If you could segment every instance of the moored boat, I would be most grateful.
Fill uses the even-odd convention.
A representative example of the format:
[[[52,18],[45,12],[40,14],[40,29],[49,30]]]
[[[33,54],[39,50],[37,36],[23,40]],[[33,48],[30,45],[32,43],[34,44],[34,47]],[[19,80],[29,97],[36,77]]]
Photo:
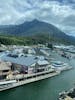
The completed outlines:
[[[59,93],[59,100],[75,100],[75,88],[73,88],[68,91],[66,91]]]

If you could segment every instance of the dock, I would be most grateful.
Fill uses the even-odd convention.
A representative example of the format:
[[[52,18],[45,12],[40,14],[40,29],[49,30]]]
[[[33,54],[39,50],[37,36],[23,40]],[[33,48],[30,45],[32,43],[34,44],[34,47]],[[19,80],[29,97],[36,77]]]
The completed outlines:
[[[55,73],[50,73],[38,76],[33,77],[28,79],[25,79],[21,81],[17,81],[17,82],[10,85],[9,83],[6,87],[3,88],[0,88],[0,91],[2,91],[10,89],[21,86],[22,85],[23,85],[33,82],[45,79],[53,77],[60,74],[60,72],[53,72]]]

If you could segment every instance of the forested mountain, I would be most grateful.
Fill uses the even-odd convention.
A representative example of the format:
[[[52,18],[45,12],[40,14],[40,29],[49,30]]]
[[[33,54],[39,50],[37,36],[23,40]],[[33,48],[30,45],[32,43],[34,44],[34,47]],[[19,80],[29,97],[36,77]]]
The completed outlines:
[[[53,25],[45,22],[40,21],[35,19],[36,20],[28,21],[30,22],[25,22],[21,24],[17,25],[6,25],[0,26],[0,33],[3,35],[11,35],[15,36],[13,35],[18,36],[30,37],[34,40],[38,40],[44,38],[45,39],[42,40],[47,39],[47,42],[49,37],[51,41],[51,39],[54,41],[59,41],[57,42],[61,41],[70,43],[74,44],[75,40],[75,38],[71,36],[66,35],[66,34],[59,29]],[[42,38],[41,36],[42,34],[43,36]],[[45,37],[47,38],[45,38],[43,37]]]

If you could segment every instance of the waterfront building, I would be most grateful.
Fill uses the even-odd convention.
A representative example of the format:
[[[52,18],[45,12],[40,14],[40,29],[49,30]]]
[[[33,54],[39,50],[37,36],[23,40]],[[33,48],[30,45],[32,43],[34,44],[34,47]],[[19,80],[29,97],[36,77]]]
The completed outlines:
[[[20,57],[17,55],[9,56],[11,55],[6,55],[2,57],[2,60],[11,62],[12,64],[11,68],[14,72],[16,70],[20,72],[21,73],[27,74],[28,72],[28,74],[31,73],[40,72],[45,71],[50,69],[48,68],[51,68],[48,61],[43,58],[45,57],[41,56],[36,56],[32,55],[20,56]]]
[[[6,78],[6,77],[9,73],[11,70],[11,63],[9,62],[0,61],[0,79],[2,79]]]

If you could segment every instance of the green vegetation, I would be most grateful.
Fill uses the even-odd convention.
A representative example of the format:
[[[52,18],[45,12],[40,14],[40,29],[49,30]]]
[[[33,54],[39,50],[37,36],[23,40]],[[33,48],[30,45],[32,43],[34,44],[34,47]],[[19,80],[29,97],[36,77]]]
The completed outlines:
[[[0,35],[0,43],[6,45],[26,45],[39,44],[52,43],[59,43],[70,44],[70,42],[65,40],[64,38],[64,40],[62,39],[57,38],[53,37],[49,37],[47,33],[46,35],[44,34],[37,34],[39,35],[27,36],[20,36],[6,35]],[[51,46],[51,45],[50,44],[50,46]]]
[[[61,44],[59,43],[70,44],[74,44],[75,46],[75,37],[69,36],[67,35],[59,29],[51,24],[50,24],[36,20],[35,20],[28,22],[24,22],[23,24],[17,25],[9,25],[1,26],[0,29],[0,42],[3,44],[8,45],[12,44],[27,45],[36,44],[40,43],[38,44],[53,43],[57,43]]]
[[[21,36],[17,36],[7,35],[0,35],[0,42],[1,44],[10,45],[15,45],[13,44],[18,45],[27,45],[36,44],[40,43],[38,44],[42,43],[43,44],[47,42],[48,39],[49,38],[43,35],[31,36],[27,37],[29,36],[23,36],[25,37]]]
[[[22,45],[20,44],[25,44],[25,41],[22,39],[19,38],[21,37],[11,36],[0,35],[0,42],[1,44],[10,45],[17,44]]]

